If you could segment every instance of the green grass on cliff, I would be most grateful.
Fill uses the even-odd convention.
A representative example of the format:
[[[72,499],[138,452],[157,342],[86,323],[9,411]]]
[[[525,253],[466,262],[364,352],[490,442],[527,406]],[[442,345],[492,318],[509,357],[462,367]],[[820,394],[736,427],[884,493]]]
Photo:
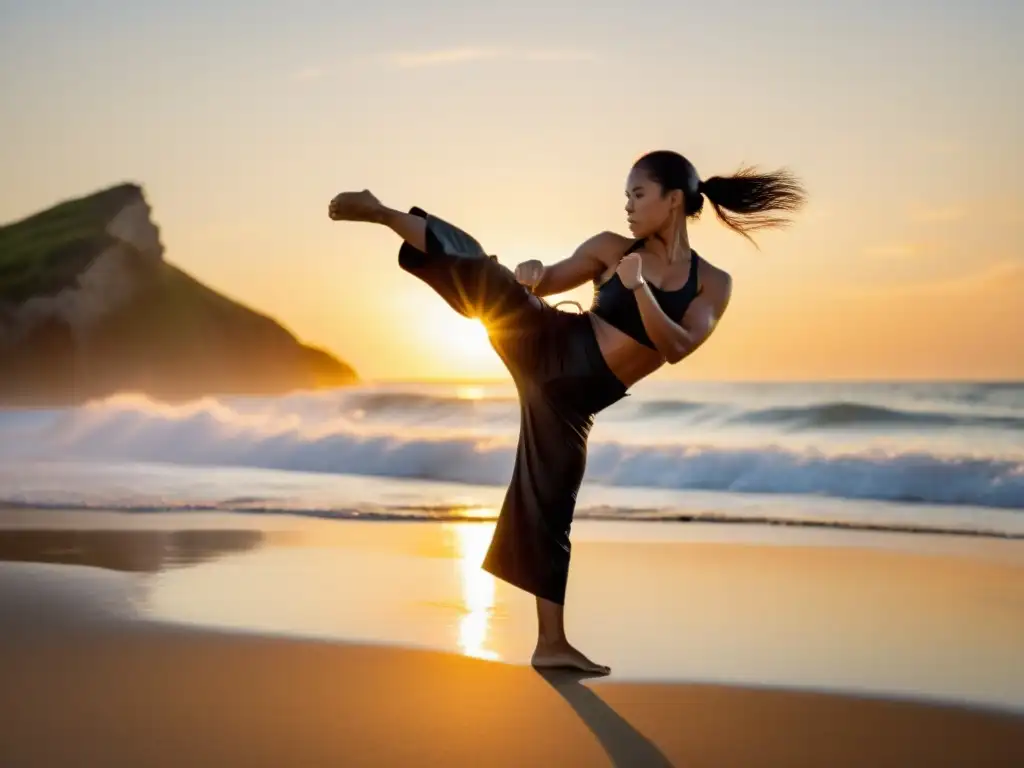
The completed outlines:
[[[114,241],[105,231],[107,224],[126,202],[142,193],[137,186],[125,184],[86,197],[69,200],[17,222],[0,227],[0,302],[18,303],[32,296],[52,294],[69,285],[94,256]]]

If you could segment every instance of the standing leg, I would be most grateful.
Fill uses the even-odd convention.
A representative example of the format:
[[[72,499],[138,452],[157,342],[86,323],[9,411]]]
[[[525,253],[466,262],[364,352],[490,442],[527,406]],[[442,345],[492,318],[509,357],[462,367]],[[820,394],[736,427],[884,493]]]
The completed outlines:
[[[601,675],[610,674],[610,668],[592,661],[568,642],[564,628],[564,606],[541,598],[537,596],[538,640],[531,661],[532,666],[539,668],[570,668]]]
[[[501,507],[492,540],[482,564],[484,570],[508,583],[532,594],[537,603],[538,637],[531,664],[539,668],[571,668],[597,674],[608,674],[610,669],[587,658],[565,638],[564,607],[571,554],[570,532],[577,493],[584,475],[590,418],[574,409],[570,401],[561,396],[551,398],[566,384],[527,381],[520,389],[521,413],[520,433],[513,475]]]

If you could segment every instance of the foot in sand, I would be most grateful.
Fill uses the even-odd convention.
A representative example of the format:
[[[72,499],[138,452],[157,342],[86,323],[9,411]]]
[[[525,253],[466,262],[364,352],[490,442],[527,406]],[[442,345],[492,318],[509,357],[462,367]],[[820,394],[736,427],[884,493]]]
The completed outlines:
[[[343,192],[335,196],[329,204],[329,215],[332,220],[339,221],[355,221],[379,223],[385,211],[385,206],[368,190],[363,190],[359,192]]]
[[[592,661],[566,641],[551,644],[538,643],[531,660],[532,666],[539,669],[572,669],[599,675],[610,675],[610,668]]]

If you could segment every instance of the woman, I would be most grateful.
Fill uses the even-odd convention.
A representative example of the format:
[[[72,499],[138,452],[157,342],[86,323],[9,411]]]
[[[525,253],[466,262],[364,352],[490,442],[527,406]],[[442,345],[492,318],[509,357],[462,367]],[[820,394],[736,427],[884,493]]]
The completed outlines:
[[[749,231],[786,223],[777,213],[797,210],[805,199],[799,183],[784,171],[764,175],[747,168],[734,175],[701,180],[693,165],[677,152],[656,151],[637,160],[627,179],[625,210],[633,239],[606,231],[583,242],[570,257],[548,266],[534,260],[519,264],[513,273],[487,254],[471,235],[418,208],[405,213],[386,207],[368,191],[340,193],[329,203],[331,219],[382,223],[402,237],[398,266],[427,283],[461,315],[479,318],[517,386],[521,411],[521,426],[513,474],[483,566],[489,573],[533,594],[537,599],[538,639],[532,662],[537,667],[568,667],[605,675],[610,668],[592,662],[569,643],[564,633],[563,612],[570,556],[569,534],[578,489],[584,474],[588,435],[596,414],[627,395],[627,389],[668,362],[675,365],[707,341],[729,304],[731,277],[699,256],[690,246],[686,219],[700,216],[706,196],[725,225],[749,238]],[[562,312],[539,298],[573,289],[591,280],[596,285],[593,307],[584,313]]]

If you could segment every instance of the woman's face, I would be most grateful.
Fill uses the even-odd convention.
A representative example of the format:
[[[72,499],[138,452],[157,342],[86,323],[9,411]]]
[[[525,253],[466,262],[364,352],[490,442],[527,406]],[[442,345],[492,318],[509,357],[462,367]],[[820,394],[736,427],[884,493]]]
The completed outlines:
[[[682,190],[673,190],[665,194],[661,184],[652,179],[646,171],[638,167],[634,167],[627,178],[626,189],[627,202],[625,207],[628,225],[635,238],[648,237],[664,229],[671,221],[674,214],[682,213]]]

